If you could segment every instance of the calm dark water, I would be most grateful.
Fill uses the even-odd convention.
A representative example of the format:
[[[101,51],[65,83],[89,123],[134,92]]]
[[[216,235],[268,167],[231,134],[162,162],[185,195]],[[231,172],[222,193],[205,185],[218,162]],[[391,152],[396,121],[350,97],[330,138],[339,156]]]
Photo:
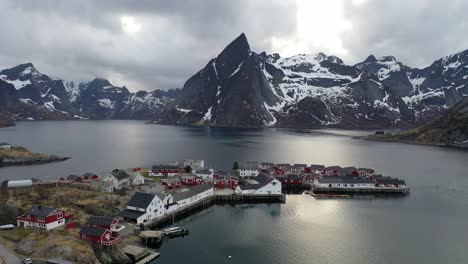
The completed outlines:
[[[188,158],[204,159],[216,168],[230,167],[233,161],[258,160],[277,162],[319,163],[329,165],[373,167],[383,174],[404,178],[411,187],[411,195],[403,198],[385,198],[357,197],[349,199],[318,200],[306,195],[289,195],[286,204],[272,205],[214,206],[176,224],[189,228],[191,233],[188,237],[170,240],[162,245],[161,256],[155,263],[332,263],[468,263],[468,152],[445,148],[365,141],[353,139],[349,135],[361,135],[369,132],[327,130],[323,131],[270,129],[258,130],[246,130],[191,128],[147,125],[134,121],[75,121],[71,122],[19,122],[16,127],[0,129],[0,140],[22,145],[35,151],[71,156],[71,160],[65,162],[34,166],[0,168],[0,179],[14,179],[54,177],[88,171],[98,172],[118,168],[149,165],[156,161],[166,161]]]

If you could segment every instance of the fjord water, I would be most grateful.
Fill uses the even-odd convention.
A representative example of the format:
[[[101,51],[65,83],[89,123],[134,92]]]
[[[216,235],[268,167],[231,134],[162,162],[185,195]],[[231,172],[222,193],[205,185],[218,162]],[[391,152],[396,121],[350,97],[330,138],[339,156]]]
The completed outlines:
[[[290,162],[348,166],[371,167],[383,174],[405,179],[412,189],[408,197],[373,197],[363,196],[346,199],[317,200],[307,195],[288,195],[286,204],[258,205],[214,206],[176,223],[190,230],[189,236],[164,242],[161,248],[161,257],[153,263],[377,263],[466,263],[468,258],[466,247],[468,243],[468,152],[454,149],[359,140],[351,137],[370,133],[365,131],[260,129],[225,129],[191,128],[149,125],[136,121],[73,121],[45,122],[18,122],[16,127],[0,129],[0,140],[24,146],[34,151],[73,157],[64,162],[33,166],[0,168],[0,180],[7,179],[44,178],[65,176],[72,173],[98,172],[119,168],[150,165],[155,161],[167,161],[190,158],[204,159],[215,168],[229,168],[234,160],[243,161],[258,160],[276,162]]]

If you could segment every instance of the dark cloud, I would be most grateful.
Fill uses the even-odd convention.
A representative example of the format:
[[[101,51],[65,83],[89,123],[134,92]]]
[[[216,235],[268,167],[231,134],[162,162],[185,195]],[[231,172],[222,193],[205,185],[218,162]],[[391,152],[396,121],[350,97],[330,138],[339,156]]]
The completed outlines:
[[[393,55],[399,60],[411,66],[418,67],[427,66],[435,60],[450,54],[464,50],[468,48],[468,36],[464,33],[468,31],[468,19],[466,15],[468,8],[468,1],[462,0],[411,0],[371,1],[369,0],[360,5],[353,5],[351,0],[346,2],[345,17],[352,22],[352,29],[343,34],[343,42],[346,49],[350,51],[350,60],[354,62],[365,59],[371,52],[377,56]]]
[[[92,0],[69,1],[55,0],[0,0],[0,68],[10,67],[24,62],[33,62],[40,71],[61,78],[75,80],[88,80],[97,76],[107,78],[119,85],[125,85],[133,90],[181,87],[187,79],[221,51],[225,46],[242,32],[246,33],[253,51],[279,52],[272,49],[272,38],[294,42],[297,38],[297,5],[295,0],[240,0],[236,1],[222,0],[170,0],[140,0],[136,1]],[[408,64],[417,66],[426,64],[437,58],[468,47],[467,39],[464,35],[467,24],[464,14],[468,9],[466,1],[424,1],[418,0],[366,1],[360,5],[354,5],[351,0],[335,0],[343,4],[344,18],[352,24],[352,28],[341,35],[343,48],[348,52],[343,58],[348,62],[357,62],[373,52],[377,56],[391,54]],[[134,22],[142,26],[139,32],[129,33],[122,30],[121,19],[126,16],[134,17]],[[317,46],[311,45],[309,52],[319,52]],[[311,16],[322,10],[310,10]],[[310,25],[315,27],[324,25]]]

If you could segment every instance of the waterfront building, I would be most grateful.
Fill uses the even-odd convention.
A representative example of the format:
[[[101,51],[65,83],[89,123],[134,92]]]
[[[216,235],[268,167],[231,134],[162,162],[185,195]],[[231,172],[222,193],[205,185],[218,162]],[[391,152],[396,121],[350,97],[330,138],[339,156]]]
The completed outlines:
[[[214,176],[214,171],[212,170],[205,169],[201,170],[196,170],[194,173],[192,170],[192,174],[193,173],[199,177],[206,180],[206,179],[211,178],[215,177]]]
[[[164,165],[160,164],[162,165],[156,165],[152,166],[151,173],[150,171],[150,176],[162,176],[167,177],[174,176],[181,172],[181,170],[179,166],[177,165]]]
[[[84,173],[83,175],[83,179],[86,180],[97,180],[100,178],[95,174],[91,173],[87,172],[89,173]]]
[[[300,173],[304,171],[307,166],[307,164],[293,164],[293,166],[291,168],[291,172],[294,173]]]
[[[254,177],[258,175],[260,170],[258,163],[254,162],[252,162],[242,163],[239,169],[239,176],[242,177]]]
[[[182,184],[181,179],[178,177],[173,177],[171,178],[162,179],[160,183],[168,189],[171,189],[180,187]]]
[[[115,190],[121,190],[122,188],[126,188],[130,186],[131,184],[131,178],[129,174],[124,170],[120,170],[116,169],[102,178],[103,181],[108,181],[112,183]]]
[[[374,175],[375,172],[374,169],[366,168],[359,168],[360,169],[357,169],[360,177],[361,176],[370,176]]]
[[[178,208],[185,206],[187,206],[197,202],[203,199],[214,195],[214,189],[212,184],[201,184],[203,185],[199,185],[189,188],[178,193],[173,194],[173,199],[174,203],[177,203]]]
[[[355,176],[359,176],[359,173],[357,168],[355,167],[344,167],[339,170],[339,174],[342,175]]]
[[[268,169],[272,168],[275,164],[273,163],[263,162],[260,164],[260,168],[263,169]]]
[[[326,176],[324,177],[316,178],[314,181],[314,185],[321,188],[374,188],[375,184],[373,180],[369,178],[363,177],[336,176]]]
[[[179,177],[182,184],[188,186],[193,186],[195,185],[205,183],[198,180],[199,179],[197,175],[190,173],[181,173],[177,175]]]
[[[401,188],[406,188],[406,182],[403,180],[402,180],[395,178],[381,176],[375,178],[376,186],[378,187],[382,187]]]
[[[296,174],[290,174],[284,175],[279,174],[281,175],[274,175],[275,178],[281,182],[283,186],[286,185],[298,185],[302,184],[302,178],[300,175]]]
[[[324,174],[331,175],[338,175],[340,173],[341,167],[339,166],[329,166],[324,168]]]
[[[171,204],[173,201],[172,195],[165,193],[157,193],[153,194],[147,193],[136,192],[127,203],[127,208],[117,214],[117,218],[118,217],[126,221],[134,222],[138,224],[149,221],[156,218],[163,216],[165,213],[165,206]]]
[[[290,172],[292,167],[291,164],[280,163],[282,164],[277,164],[275,167],[276,169],[280,169],[283,173],[288,172]]]
[[[21,227],[30,228],[35,228],[40,229],[49,230],[65,225],[66,219],[69,219],[73,217],[73,215],[66,215],[65,211],[59,209],[34,205],[22,215],[17,217],[17,226]]]
[[[241,194],[281,194],[282,185],[280,181],[269,175],[264,174],[260,174],[257,176],[249,179],[241,178],[239,180],[239,184],[236,188],[236,193]]]

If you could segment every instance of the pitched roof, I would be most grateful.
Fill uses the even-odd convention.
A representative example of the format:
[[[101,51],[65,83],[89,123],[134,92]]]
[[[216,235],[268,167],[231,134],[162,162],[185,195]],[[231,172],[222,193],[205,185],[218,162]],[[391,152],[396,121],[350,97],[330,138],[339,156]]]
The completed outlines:
[[[331,170],[337,170],[342,168],[339,166],[329,166],[324,169]]]
[[[146,193],[136,192],[127,203],[127,206],[130,206],[140,208],[147,208],[150,204],[154,198],[155,196],[154,194]]]
[[[168,196],[170,195],[167,193],[155,192],[154,195],[156,195],[159,199],[163,200]]]
[[[359,177],[339,176],[331,176],[329,177],[324,177],[317,179],[318,182],[324,184],[333,184],[331,183],[347,184],[366,183],[373,184],[373,180],[369,179],[370,178]]]
[[[121,217],[133,219],[136,219],[142,215],[146,213],[144,212],[142,212],[128,209],[124,209],[124,210],[120,212],[115,216]]]
[[[310,165],[311,170],[312,169],[316,169],[325,168],[325,166],[323,165],[311,164],[313,165]]]
[[[208,183],[206,184],[197,185],[193,187],[187,188],[188,190],[183,192],[177,193],[172,195],[175,202],[186,199],[193,196],[208,190],[213,188],[213,185]]]
[[[299,167],[299,168],[303,167],[303,168],[307,167],[307,164],[294,164],[293,167]]]
[[[104,235],[108,229],[102,228],[96,228],[84,226],[85,227],[82,227],[79,233],[79,234],[83,234],[89,236],[102,237],[102,235]]]
[[[79,179],[83,178],[82,177],[78,175],[69,175],[67,178],[67,180],[72,180],[73,181]]]
[[[379,184],[385,184],[402,185],[406,185],[405,181],[397,178],[383,177],[377,177],[376,180]]]
[[[152,170],[170,170],[168,169],[172,170],[179,169],[179,166],[173,165],[165,165],[161,164],[159,165],[154,165],[152,166]]]
[[[129,178],[130,176],[126,171],[122,170],[115,170],[110,173],[114,176],[114,177],[120,181],[121,180],[126,179],[124,178]]]
[[[250,189],[258,189],[266,185],[275,179],[275,178],[269,175],[262,173],[259,174],[259,175],[250,179],[246,179],[242,178],[240,180],[240,188],[245,190]]]
[[[173,178],[167,178],[162,180],[162,182],[171,183],[175,183],[180,182],[180,178],[176,177],[171,177]]]
[[[114,218],[113,217],[97,216],[92,216],[88,219],[87,224],[90,225],[96,225],[109,226],[113,224]]]
[[[29,210],[25,212],[25,215],[27,215],[45,217],[53,213],[53,212],[57,210],[55,208],[47,207],[40,206],[34,205]]]
[[[246,162],[248,163],[244,163],[240,164],[239,168],[242,170],[259,170],[259,167],[257,162]]]
[[[210,174],[211,176],[212,171],[205,169],[201,170],[198,170],[194,173],[197,174]]]

